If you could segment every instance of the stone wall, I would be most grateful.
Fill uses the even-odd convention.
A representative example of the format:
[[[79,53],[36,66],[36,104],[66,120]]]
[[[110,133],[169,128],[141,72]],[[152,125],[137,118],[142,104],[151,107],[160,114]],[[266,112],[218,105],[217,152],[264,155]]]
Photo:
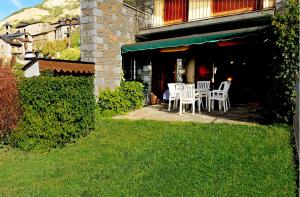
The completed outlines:
[[[114,88],[120,84],[120,82],[122,71],[122,63],[121,46],[125,44],[130,44],[135,42],[135,34],[136,30],[135,15],[136,11],[132,8],[123,4],[123,0],[81,0],[81,28],[80,26],[81,34],[81,57],[82,61],[95,62],[95,94],[102,88]]]

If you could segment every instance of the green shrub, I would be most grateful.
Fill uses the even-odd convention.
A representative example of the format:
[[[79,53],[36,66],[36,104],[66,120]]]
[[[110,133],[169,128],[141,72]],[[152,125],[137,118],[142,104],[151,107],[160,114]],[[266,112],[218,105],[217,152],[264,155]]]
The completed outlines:
[[[38,149],[47,150],[58,147],[63,147],[66,143],[73,142],[75,139],[85,135],[91,131],[94,127],[94,120],[95,98],[93,92],[93,77],[59,77],[41,76],[36,78],[23,79],[20,85],[20,90],[21,104],[24,111],[21,123],[11,137],[10,141],[13,147],[16,147],[25,150]]]
[[[69,48],[71,49],[67,49],[63,50],[58,58],[58,59],[69,60],[80,60],[80,48]]]
[[[56,57],[57,54],[55,53],[63,51],[65,49],[67,49],[68,43],[66,39],[64,40],[57,40],[53,41],[39,42],[35,43],[36,48],[43,53],[44,56],[47,56]]]
[[[70,60],[79,60],[80,58],[80,34],[79,30],[78,30],[71,32],[71,37],[69,41],[69,39],[67,38],[63,40],[45,41],[41,41],[35,42],[35,48],[39,50],[44,56],[49,57],[54,57],[59,59]],[[69,42],[70,41],[70,49],[69,47],[68,49]]]
[[[283,3],[283,8],[280,12],[276,12],[275,16],[273,17],[272,26],[274,33],[274,39],[272,40],[275,45],[273,47],[273,61],[270,69],[268,78],[271,79],[270,89],[266,92],[267,97],[264,111],[265,115],[270,121],[283,122],[291,122],[295,109],[295,99],[296,93],[295,88],[297,75],[299,75],[299,33],[299,3],[295,0],[285,0]]]
[[[71,47],[74,48],[79,48],[80,46],[80,32],[79,30],[77,31],[73,31],[71,34]]]
[[[100,91],[99,95],[98,100],[99,109],[102,114],[122,114],[142,107],[143,105],[144,93],[144,85],[138,82],[122,82],[121,85],[114,90],[107,89]]]

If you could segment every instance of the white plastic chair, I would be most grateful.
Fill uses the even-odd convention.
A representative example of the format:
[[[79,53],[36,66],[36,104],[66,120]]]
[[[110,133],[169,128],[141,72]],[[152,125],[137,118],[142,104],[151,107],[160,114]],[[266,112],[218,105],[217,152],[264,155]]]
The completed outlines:
[[[195,85],[193,84],[186,84],[188,85],[184,85],[180,95],[180,109],[179,113],[181,116],[183,109],[183,105],[187,104],[191,104],[192,106],[192,110],[193,116],[195,113],[195,104],[196,100],[195,95]]]
[[[210,81],[197,81],[196,97],[198,100],[198,104],[199,102],[198,109],[200,113],[201,109],[201,105],[203,106],[202,98],[205,98],[205,107],[207,110],[208,104],[208,98],[210,87]]]
[[[168,83],[169,93],[169,98],[168,111],[172,110],[171,109],[171,102],[174,101],[173,105],[173,109],[175,109],[176,106],[177,108],[177,104],[179,99],[179,95],[177,91],[176,90],[175,83]]]
[[[223,106],[224,113],[227,112],[230,107],[230,102],[229,98],[228,93],[230,86],[231,82],[229,81],[225,81],[221,83],[218,89],[219,90],[214,90],[209,92],[209,105],[208,103],[209,108],[208,111],[210,112],[211,109],[214,110],[214,102],[215,100],[219,101],[219,110],[221,110]]]

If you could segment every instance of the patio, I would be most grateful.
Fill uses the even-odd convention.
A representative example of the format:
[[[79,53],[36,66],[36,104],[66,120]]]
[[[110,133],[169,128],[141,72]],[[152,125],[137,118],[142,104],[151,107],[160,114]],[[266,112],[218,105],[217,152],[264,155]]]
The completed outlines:
[[[150,120],[173,121],[189,122],[208,123],[218,123],[241,124],[257,124],[261,121],[261,117],[259,113],[258,113],[261,108],[255,105],[247,105],[233,106],[225,115],[222,111],[216,110],[209,112],[202,110],[201,113],[196,112],[194,116],[192,114],[189,110],[184,113],[180,116],[178,109],[173,110],[168,113],[168,103],[162,103],[160,104],[147,106],[143,108],[129,113],[125,115],[119,116],[114,117],[114,119],[120,119],[139,120],[143,119],[146,120]]]

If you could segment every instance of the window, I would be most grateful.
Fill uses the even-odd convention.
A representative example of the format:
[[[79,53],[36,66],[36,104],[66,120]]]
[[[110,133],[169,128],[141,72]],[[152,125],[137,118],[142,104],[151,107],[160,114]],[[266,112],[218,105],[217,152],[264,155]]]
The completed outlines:
[[[217,0],[213,0],[213,11],[214,15],[222,15],[235,13],[240,12],[244,12],[257,10],[262,9],[263,2],[261,1],[263,0],[247,0],[231,1]]]
[[[174,23],[183,22],[187,21],[188,17],[188,1],[184,0],[165,0],[164,20],[166,24],[170,23]]]

